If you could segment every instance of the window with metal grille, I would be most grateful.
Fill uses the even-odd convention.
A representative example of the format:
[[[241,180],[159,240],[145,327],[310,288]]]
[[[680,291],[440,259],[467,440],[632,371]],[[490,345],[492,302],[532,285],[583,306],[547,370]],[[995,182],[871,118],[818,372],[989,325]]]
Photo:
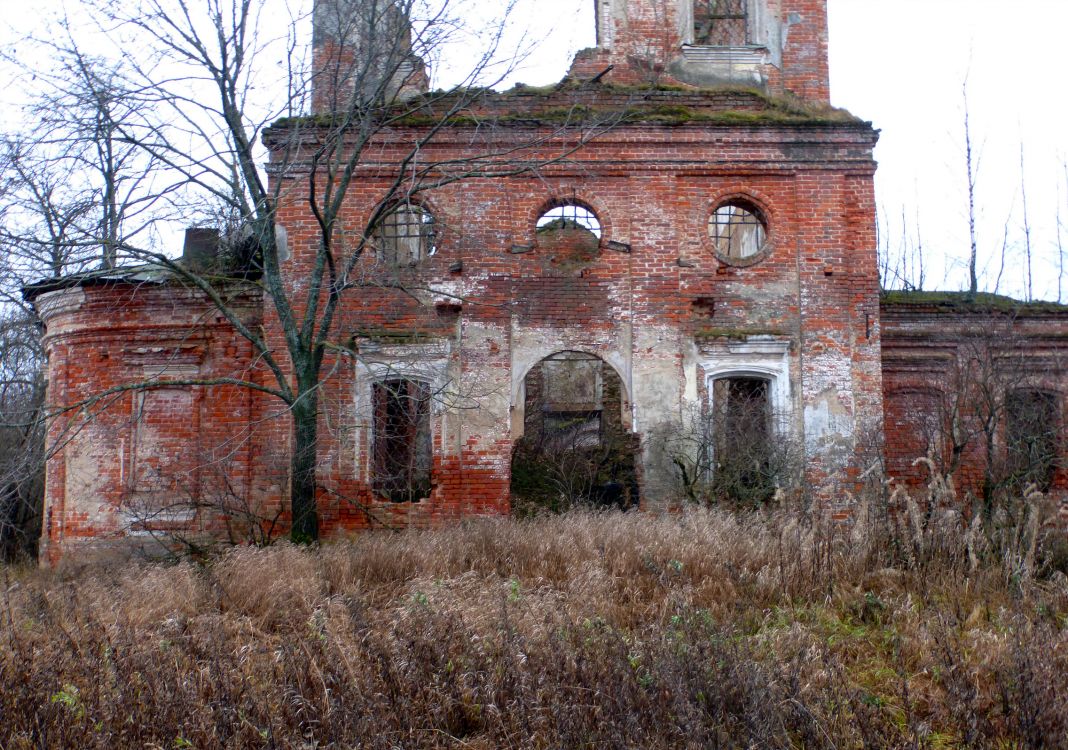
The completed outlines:
[[[537,232],[542,233],[570,229],[587,231],[599,240],[602,234],[601,224],[595,213],[584,206],[577,203],[562,203],[551,208],[542,214],[537,223]]]
[[[759,210],[753,205],[744,201],[731,201],[717,207],[709,219],[708,232],[716,254],[726,261],[743,261],[754,257],[764,249],[766,238],[766,224]]]
[[[429,496],[431,489],[432,446],[430,420],[430,389],[425,383],[404,379],[390,379],[373,384],[373,463],[372,482],[374,490],[394,502],[415,502]]]
[[[750,43],[748,24],[748,0],[694,0],[694,35],[693,44],[701,46],[743,46]]]
[[[396,268],[414,265],[437,251],[436,223],[433,215],[423,207],[410,203],[403,203],[390,210],[377,224],[374,231],[374,242],[381,261]]]

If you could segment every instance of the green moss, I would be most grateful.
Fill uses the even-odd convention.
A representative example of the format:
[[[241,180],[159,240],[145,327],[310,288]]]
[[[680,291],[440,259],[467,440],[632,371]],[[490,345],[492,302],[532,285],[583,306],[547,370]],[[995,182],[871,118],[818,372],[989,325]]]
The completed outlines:
[[[533,86],[522,83],[517,83],[510,89],[503,92],[504,96],[512,95],[531,96],[541,95],[545,96],[556,92],[560,90],[566,85],[566,81],[545,86]]]
[[[378,327],[370,328],[354,329],[352,333],[354,339],[365,339],[388,344],[418,344],[440,339],[440,335],[428,332],[408,329],[402,330],[395,330]]]
[[[791,96],[771,96],[762,90],[745,87],[728,87],[700,89],[661,85],[628,86],[601,84],[592,87],[585,82],[567,79],[551,86],[536,87],[519,84],[504,92],[476,89],[459,92],[433,92],[405,103],[390,124],[399,127],[427,127],[441,122],[441,116],[423,108],[436,101],[446,100],[455,95],[470,101],[473,107],[499,111],[476,115],[468,112],[449,118],[447,124],[453,126],[482,126],[488,123],[584,123],[592,121],[609,122],[621,118],[626,123],[646,122],[667,125],[684,125],[690,123],[727,124],[793,124],[797,125],[862,124],[860,120],[844,110],[810,104]],[[335,115],[318,114],[277,120],[271,128],[284,129],[298,127],[338,127],[344,121]],[[716,109],[724,104],[723,98],[748,97],[752,102],[754,109]],[[580,91],[586,100],[602,98],[602,107],[567,103],[567,93]],[[648,101],[654,94],[663,94],[658,101]],[[620,104],[617,98],[622,95],[630,101]],[[682,101],[676,104],[669,101],[676,97]]]
[[[1022,301],[1008,296],[988,293],[978,293],[973,295],[968,292],[954,291],[910,291],[892,290],[883,292],[881,298],[883,305],[915,305],[932,306],[964,312],[971,311],[1030,312],[1068,312],[1068,305],[1045,301]]]
[[[825,113],[818,116],[774,109],[762,110],[740,110],[706,111],[682,106],[660,106],[647,109],[637,109],[627,114],[626,122],[647,122],[666,125],[683,125],[691,123],[734,125],[785,124],[808,125],[823,125],[856,122],[850,115],[843,116],[832,113]]]
[[[764,328],[737,328],[715,327],[701,327],[695,333],[695,338],[704,340],[711,339],[745,340],[751,337],[765,335],[781,336],[786,335],[784,331],[776,329]]]

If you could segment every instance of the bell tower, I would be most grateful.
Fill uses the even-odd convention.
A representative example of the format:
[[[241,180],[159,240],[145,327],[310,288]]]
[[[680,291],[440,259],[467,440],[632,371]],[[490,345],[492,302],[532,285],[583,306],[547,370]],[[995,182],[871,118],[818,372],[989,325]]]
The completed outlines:
[[[596,75],[612,65],[611,81],[630,84],[645,83],[683,84],[703,88],[730,86],[758,88],[772,95],[789,93],[815,103],[829,102],[826,0],[596,0],[597,47],[577,56],[571,75],[580,78]]]
[[[312,110],[315,114],[338,113],[361,104],[403,99],[426,92],[429,81],[424,61],[414,52],[412,25],[408,14],[409,0],[315,0],[313,15],[312,82]]]

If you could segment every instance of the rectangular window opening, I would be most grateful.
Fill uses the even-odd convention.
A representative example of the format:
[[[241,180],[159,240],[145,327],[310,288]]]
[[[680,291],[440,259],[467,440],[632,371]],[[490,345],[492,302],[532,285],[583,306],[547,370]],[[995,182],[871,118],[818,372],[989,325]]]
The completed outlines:
[[[404,379],[395,379],[374,383],[373,388],[373,489],[393,502],[416,502],[429,496],[431,489],[432,446],[430,422],[431,393],[428,384]]]
[[[693,45],[714,47],[743,46],[750,44],[748,24],[748,0],[695,0],[693,9],[694,25]]]

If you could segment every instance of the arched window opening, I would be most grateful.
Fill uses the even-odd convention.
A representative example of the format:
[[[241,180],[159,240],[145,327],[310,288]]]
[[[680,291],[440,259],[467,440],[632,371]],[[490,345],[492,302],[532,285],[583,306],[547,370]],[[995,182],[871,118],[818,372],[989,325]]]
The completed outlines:
[[[432,446],[430,420],[431,393],[428,384],[406,379],[390,379],[372,384],[373,421],[372,426],[372,486],[376,492],[394,502],[415,502],[429,496],[431,489]]]
[[[374,230],[374,241],[380,261],[392,267],[405,267],[414,265],[435,253],[437,249],[437,229],[434,216],[422,206],[406,202],[394,207],[380,219]]]
[[[537,230],[539,235],[563,230],[588,232],[599,241],[602,235],[602,229],[600,221],[594,212],[583,205],[573,202],[559,203],[543,213],[537,221]]]
[[[602,233],[601,222],[590,209],[578,203],[570,202],[557,204],[542,214],[537,223],[537,245],[543,252],[548,261],[560,271],[579,273],[598,259]]]
[[[546,510],[560,511],[579,505],[630,507],[638,503],[635,455],[638,447],[637,440],[624,425],[625,396],[622,380],[613,368],[596,356],[570,351],[552,355],[534,366],[524,380],[524,435],[517,442],[513,455],[512,468],[513,510],[522,515]]]
[[[718,257],[727,262],[738,262],[753,259],[764,250],[767,238],[767,226],[761,211],[753,204],[744,200],[732,200],[718,206],[709,218],[708,233],[714,250]]]
[[[1008,466],[1010,483],[1020,489],[1032,483],[1042,490],[1049,490],[1057,464],[1059,439],[1058,400],[1056,394],[1035,390],[1017,390],[1009,393],[1006,398],[1006,437]]]
[[[703,46],[743,46],[750,43],[748,12],[748,0],[694,0],[693,12],[694,24],[694,45]]]

